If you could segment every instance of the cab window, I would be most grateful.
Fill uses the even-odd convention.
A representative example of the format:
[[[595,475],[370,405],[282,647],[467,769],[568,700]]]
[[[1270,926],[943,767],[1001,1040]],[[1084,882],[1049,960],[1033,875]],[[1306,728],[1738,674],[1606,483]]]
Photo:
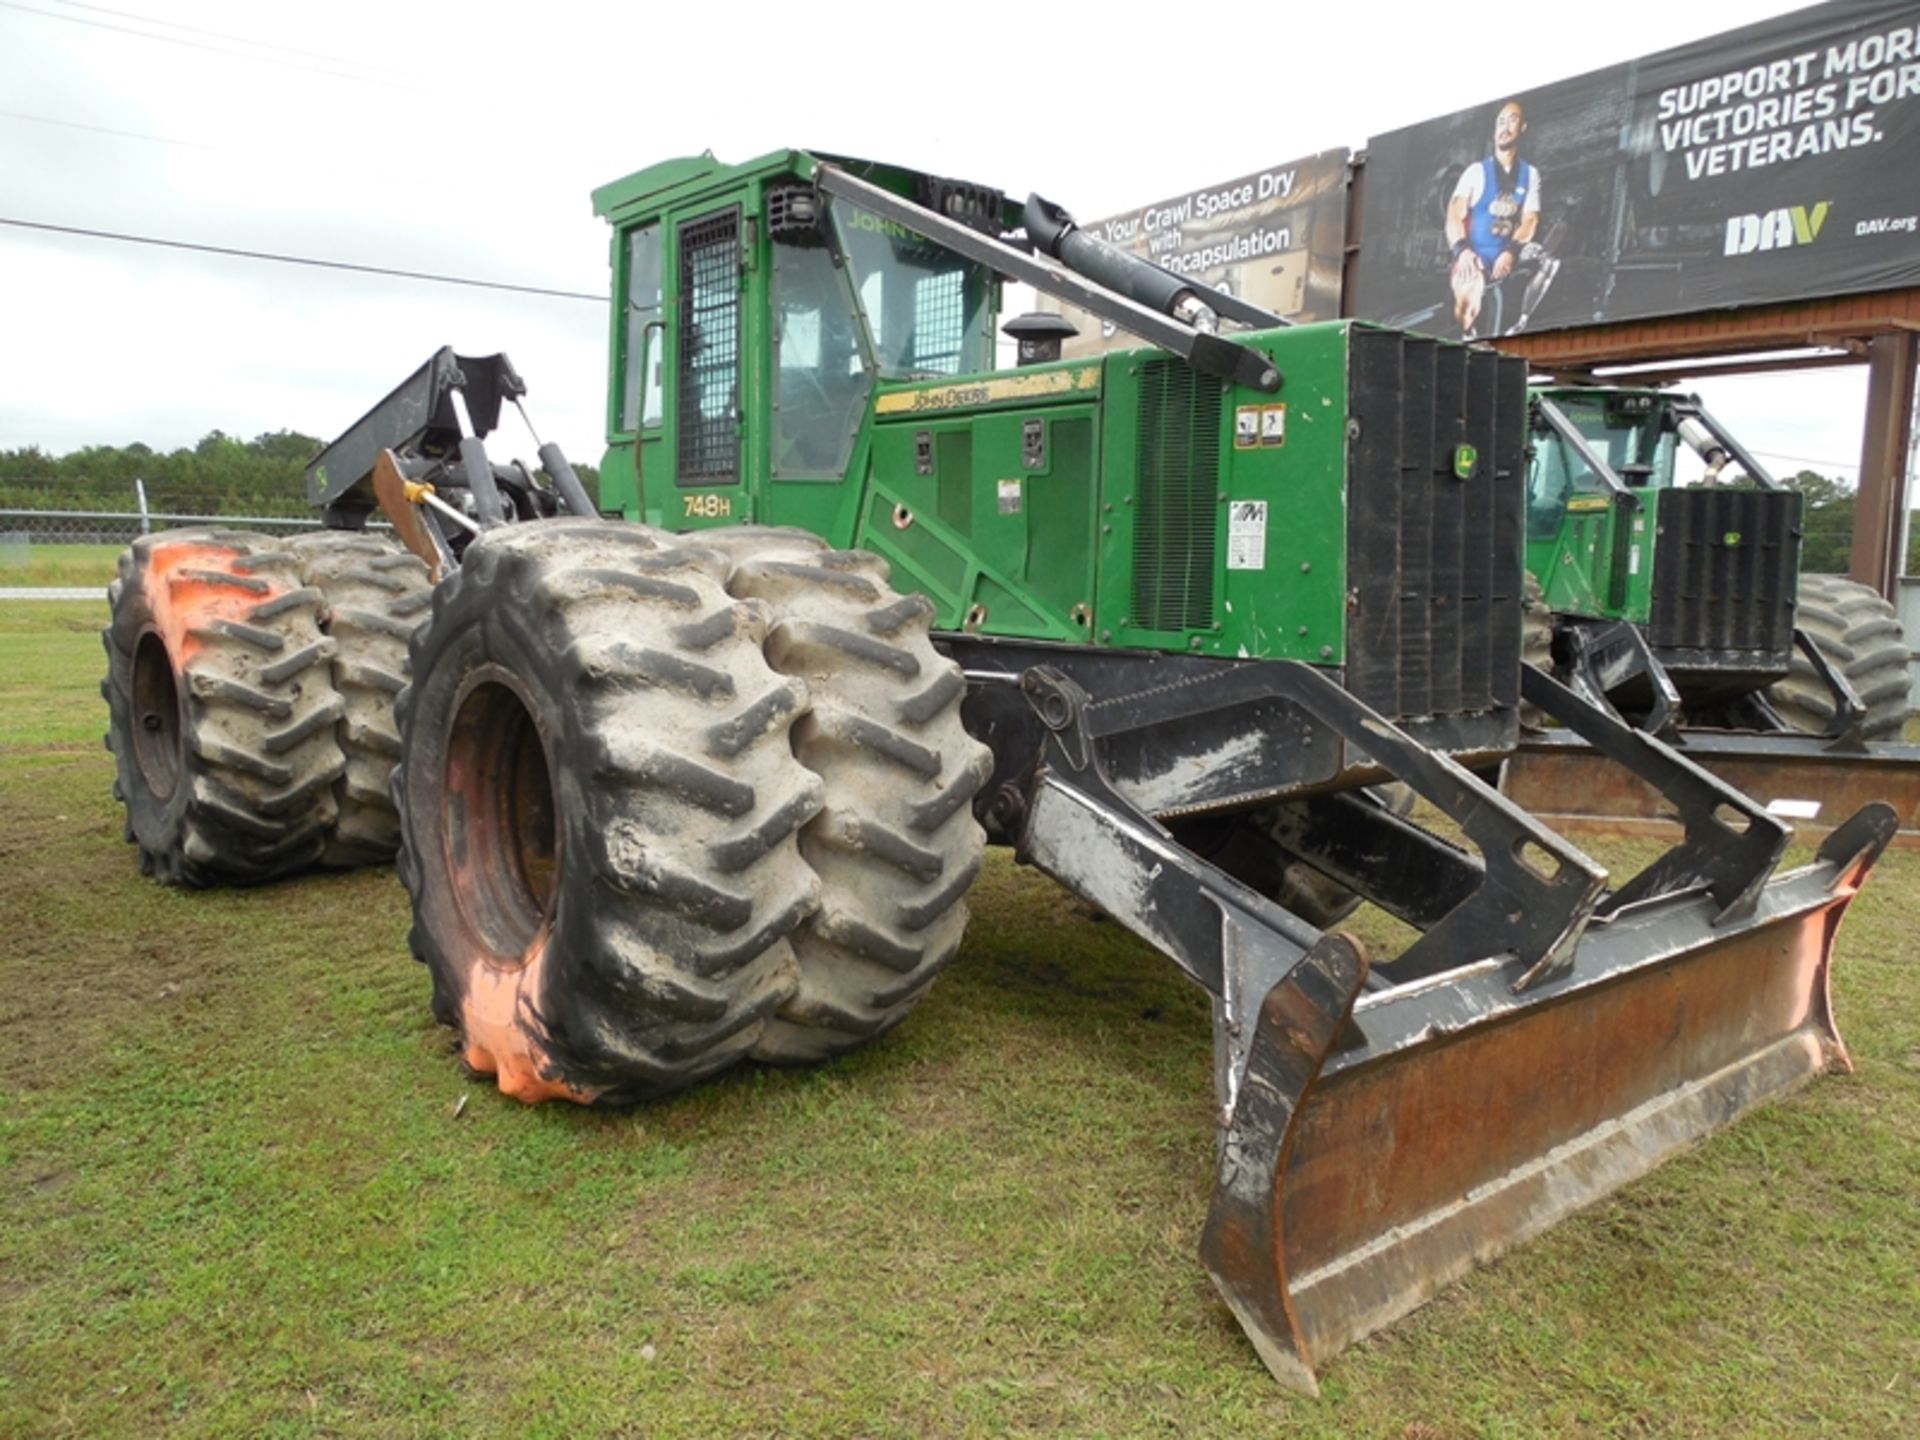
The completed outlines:
[[[773,440],[773,473],[780,477],[837,477],[843,474],[871,384],[857,342],[857,319],[842,271],[824,245],[775,245],[773,283],[776,405]]]
[[[661,372],[662,356],[662,333],[661,236],[657,222],[629,232],[626,243],[626,303],[624,336],[623,387],[618,429],[623,433],[632,433],[640,427],[654,428],[662,423],[663,392]]]
[[[991,335],[988,330],[992,278],[989,270],[897,224],[836,198],[831,209],[838,241],[851,269],[881,375],[891,378],[939,376],[992,369]]]
[[[1575,495],[1608,494],[1608,486],[1577,452],[1556,431],[1536,432],[1528,493],[1527,535],[1530,540],[1552,539],[1560,527],[1570,499]],[[1555,401],[1596,453],[1612,464],[1604,413],[1600,406],[1576,401]]]

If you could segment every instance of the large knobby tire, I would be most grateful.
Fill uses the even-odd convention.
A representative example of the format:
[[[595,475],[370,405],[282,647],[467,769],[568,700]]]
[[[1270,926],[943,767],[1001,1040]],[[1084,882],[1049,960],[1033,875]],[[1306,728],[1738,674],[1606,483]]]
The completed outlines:
[[[768,609],[724,592],[725,561],[713,551],[666,544],[639,527],[572,517],[493,531],[472,543],[459,570],[434,590],[431,618],[411,642],[412,681],[398,702],[404,757],[395,778],[404,834],[399,869],[413,903],[412,947],[433,973],[435,1015],[462,1031],[466,1063],[518,1098],[626,1103],[688,1085],[747,1055],[799,982],[789,935],[818,905],[819,883],[801,856],[796,832],[821,809],[821,783],[793,757],[788,731],[808,705],[805,685],[771,671],[762,652]]]
[[[957,951],[969,917],[964,897],[981,867],[986,838],[972,812],[972,800],[992,771],[991,753],[968,734],[959,715],[967,684],[958,667],[932,647],[929,631],[934,609],[925,598],[892,590],[886,561],[865,551],[835,550],[805,531],[744,527],[704,532],[696,542],[720,547],[734,560],[729,592],[766,603],[773,615],[765,650],[775,669],[804,680],[813,706],[793,727],[794,753],[823,783],[824,808],[801,833],[801,851],[822,882],[821,908],[793,934],[801,983],[753,1047],[755,1058],[780,1063],[812,1061],[847,1051],[891,1029],[913,1009]]]
[[[432,586],[425,563],[389,538],[374,534],[326,530],[289,541],[307,580],[323,597],[322,625],[335,644],[331,675],[344,707],[337,736],[347,765],[337,787],[338,816],[321,861],[330,867],[348,868],[391,862],[399,845],[400,828],[389,782],[402,753],[394,704],[409,675],[408,644],[413,632],[427,618]]]
[[[116,762],[115,796],[126,804],[126,838],[139,847],[141,869],[166,883],[192,886],[257,883],[293,873],[318,862],[336,815],[335,785],[346,768],[335,733],[344,706],[332,686],[328,662],[334,645],[321,633],[321,595],[303,584],[297,559],[277,539],[208,528],[166,532],[141,538],[122,554],[108,596],[112,619],[103,634],[109,668],[101,689],[110,709],[107,742]]]
[[[1802,575],[1795,624],[1808,634],[1829,664],[1842,673],[1867,707],[1863,733],[1868,740],[1899,740],[1908,713],[1909,665],[1907,644],[1894,608],[1872,589],[1839,575]],[[1808,660],[1795,649],[1790,674],[1765,692],[1770,705],[1796,730],[1824,733],[1834,714],[1833,699]]]

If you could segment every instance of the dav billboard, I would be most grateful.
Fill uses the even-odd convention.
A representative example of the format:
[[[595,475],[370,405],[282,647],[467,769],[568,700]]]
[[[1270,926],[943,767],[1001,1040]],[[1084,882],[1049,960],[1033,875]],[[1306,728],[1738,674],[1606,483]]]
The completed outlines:
[[[1080,224],[1081,229],[1121,249],[1292,320],[1330,319],[1339,316],[1348,152],[1342,148],[1278,165],[1237,179],[1207,186],[1119,215]],[[1062,349],[1067,358],[1077,358],[1140,342],[1085,312],[1042,296],[1038,303],[1066,315],[1080,330]]]
[[[1920,3],[1903,0],[1844,0],[1814,7],[1616,67],[1539,88],[1491,96],[1484,105],[1372,139],[1364,166],[1358,262],[1348,313],[1408,328],[1477,337],[1920,285]]]

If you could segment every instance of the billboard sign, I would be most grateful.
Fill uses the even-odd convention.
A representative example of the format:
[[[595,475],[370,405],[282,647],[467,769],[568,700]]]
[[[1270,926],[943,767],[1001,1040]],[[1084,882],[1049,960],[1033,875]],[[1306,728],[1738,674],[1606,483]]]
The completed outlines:
[[[1348,152],[1341,148],[1279,165],[1101,220],[1081,223],[1080,229],[1116,247],[1292,320],[1332,319],[1339,314]],[[1042,295],[1040,304],[1065,314],[1080,330],[1062,350],[1071,359],[1141,342],[1084,311]]]
[[[1847,0],[1813,7],[1572,80],[1489,97],[1484,105],[1376,137],[1368,145],[1360,207],[1359,259],[1348,312],[1365,318],[1435,333],[1481,337],[1920,285],[1920,5],[1910,0]]]

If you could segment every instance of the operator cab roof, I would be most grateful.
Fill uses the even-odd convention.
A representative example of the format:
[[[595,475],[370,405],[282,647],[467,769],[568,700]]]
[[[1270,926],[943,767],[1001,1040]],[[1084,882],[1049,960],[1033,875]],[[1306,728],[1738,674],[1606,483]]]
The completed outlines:
[[[711,152],[659,162],[595,189],[592,196],[595,213],[617,223],[633,217],[657,213],[706,192],[727,190],[744,180],[794,176],[809,181],[819,163],[828,163],[901,195],[915,199],[954,185],[953,181],[911,168],[823,152],[791,148],[776,150],[735,166],[719,161]],[[970,190],[990,194],[998,200],[1002,227],[1010,230],[1020,225],[1018,207],[1007,204],[1002,191],[967,185]]]

